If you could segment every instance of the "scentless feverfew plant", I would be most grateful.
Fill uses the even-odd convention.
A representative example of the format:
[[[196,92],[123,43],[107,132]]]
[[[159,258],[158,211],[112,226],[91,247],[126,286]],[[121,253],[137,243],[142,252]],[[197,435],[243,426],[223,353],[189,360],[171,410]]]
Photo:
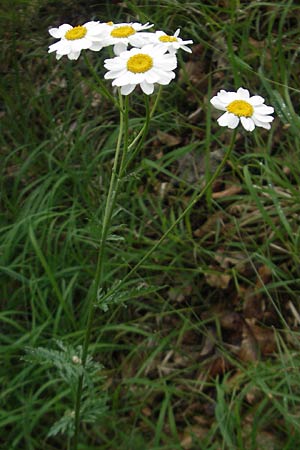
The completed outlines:
[[[232,151],[236,136],[236,128],[240,121],[246,131],[253,131],[256,126],[269,129],[273,118],[274,108],[264,105],[264,98],[257,95],[250,97],[248,90],[240,88],[235,92],[221,91],[211,99],[212,105],[225,113],[218,119],[219,125],[234,129],[230,143],[220,164],[205,186],[196,190],[186,208],[156,243],[127,274],[121,281],[104,289],[104,257],[121,185],[128,172],[128,168],[141,148],[149,128],[149,124],[157,106],[164,85],[168,85],[176,78],[177,52],[181,50],[192,52],[188,46],[193,40],[182,40],[179,29],[171,36],[162,31],[152,31],[153,25],[148,23],[142,24],[136,22],[116,24],[112,22],[102,23],[98,21],[91,21],[75,27],[65,24],[49,30],[50,35],[58,41],[49,46],[49,53],[55,53],[58,60],[65,56],[70,60],[78,60],[83,50],[90,50],[94,52],[104,51],[110,46],[115,56],[104,59],[104,74],[97,73],[84,53],[83,56],[91,75],[95,78],[103,95],[110,100],[119,112],[119,123],[113,163],[103,216],[100,218],[101,228],[98,240],[98,252],[95,273],[88,293],[87,306],[88,311],[82,346],[75,348],[57,342],[58,350],[48,350],[40,347],[28,349],[27,361],[53,365],[59,372],[61,377],[68,385],[73,402],[73,409],[67,410],[65,415],[50,429],[49,436],[62,432],[67,434],[69,446],[76,450],[80,441],[81,424],[90,423],[99,419],[106,407],[104,393],[95,391],[94,379],[101,369],[101,365],[94,362],[89,350],[94,319],[97,310],[107,310],[111,304],[122,301],[122,289],[125,283],[162,243],[217,179]],[[134,91],[143,96],[145,107],[145,115],[144,122],[139,132],[131,139],[129,135],[129,108],[130,94]],[[112,80],[112,90],[106,86],[105,80]],[[150,104],[149,95],[155,95],[154,101]]]

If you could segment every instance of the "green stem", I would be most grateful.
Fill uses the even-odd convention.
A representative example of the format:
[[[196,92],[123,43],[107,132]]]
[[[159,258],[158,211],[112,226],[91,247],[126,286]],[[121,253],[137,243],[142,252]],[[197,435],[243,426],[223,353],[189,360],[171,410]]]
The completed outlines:
[[[154,245],[125,276],[121,281],[118,286],[118,287],[108,292],[104,298],[113,295],[142,265],[155,251],[169,235],[173,230],[184,218],[192,209],[195,205],[204,195],[211,188],[213,184],[220,174],[227,161],[228,160],[233,149],[236,137],[237,131],[236,128],[232,135],[231,143],[230,143],[220,164],[213,175],[200,192],[196,192],[193,198],[189,204],[186,208],[178,217],[168,229]]]
[[[125,95],[124,114],[124,140],[123,151],[121,161],[120,163],[118,176],[117,183],[117,187],[119,187],[119,184],[125,171],[125,167],[127,152],[129,148],[128,142],[129,138],[128,133],[129,129],[129,125],[128,121],[129,117],[129,97]]]
[[[82,359],[82,367],[85,368],[92,329],[95,313],[95,304],[97,300],[99,291],[103,278],[103,270],[104,254],[108,232],[110,227],[111,219],[116,199],[119,181],[117,170],[120,156],[123,132],[125,135],[125,143],[127,142],[127,138],[126,138],[128,131],[124,129],[124,125],[128,127],[128,106],[124,112],[123,107],[123,102],[121,94],[119,93],[120,125],[114,160],[104,214],[101,235],[99,245],[99,250],[95,276],[90,296],[89,294],[87,309],[88,313],[87,323],[81,359]],[[73,443],[73,449],[77,450],[80,424],[80,412],[84,378],[84,374],[78,379],[78,384],[75,403],[75,429]]]
[[[145,100],[145,113],[146,111],[145,121],[143,126],[138,134],[130,144],[129,143],[128,149],[129,151],[134,148],[134,149],[130,154],[128,158],[124,167],[124,171],[126,170],[128,166],[138,153],[140,150],[144,142],[146,135],[147,135],[150,123],[150,118],[152,117],[156,103],[155,104],[150,114],[149,102],[149,98],[146,94],[144,98]]]
[[[130,152],[133,147],[135,149],[133,153],[130,158],[130,162],[140,149],[144,141],[144,140],[149,128],[150,121],[155,111],[162,92],[162,86],[160,86],[153,106],[151,110],[151,112],[149,108],[149,97],[145,95],[145,103],[146,115],[146,119],[143,126],[136,137],[135,136],[134,140],[129,144],[128,149]],[[136,144],[139,140],[140,139],[141,139],[138,146],[136,148],[135,147]]]

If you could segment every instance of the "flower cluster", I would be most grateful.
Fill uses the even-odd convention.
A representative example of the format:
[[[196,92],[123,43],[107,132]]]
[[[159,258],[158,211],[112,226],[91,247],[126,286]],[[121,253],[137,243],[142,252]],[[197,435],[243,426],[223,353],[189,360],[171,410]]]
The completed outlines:
[[[144,24],[136,23],[122,23],[116,24],[112,22],[102,23],[98,21],[93,21],[74,27],[68,24],[64,24],[57,28],[49,28],[50,36],[60,40],[49,46],[48,53],[55,52],[57,60],[65,55],[71,60],[77,60],[82,50],[100,51],[104,47],[112,46],[116,57],[104,60],[104,66],[108,71],[105,75],[105,79],[112,79],[112,85],[120,87],[122,95],[128,95],[139,85],[144,93],[149,95],[154,91],[154,84],[168,85],[175,76],[174,70],[178,67],[176,54],[179,49],[189,52],[192,50],[186,44],[193,44],[192,40],[183,41],[179,36],[179,29],[172,35],[168,35],[162,31],[147,32],[154,25],[148,23]]]
[[[138,84],[147,96],[153,93],[155,84],[168,85],[175,76],[174,70],[177,66],[177,51],[181,49],[191,54],[191,49],[187,46],[194,42],[190,40],[184,40],[179,37],[180,28],[173,35],[169,35],[162,31],[149,31],[153,24],[143,24],[135,22],[116,24],[112,22],[102,23],[98,21],[91,21],[81,25],[73,27],[67,23],[55,28],[49,28],[50,36],[60,40],[49,46],[49,53],[56,52],[56,60],[65,55],[71,60],[78,60],[82,50],[100,51],[105,47],[112,46],[115,57],[104,60],[104,67],[108,70],[103,78],[112,80],[112,85],[120,88],[122,95],[129,95]],[[269,130],[274,118],[271,114],[275,111],[273,107],[265,105],[262,97],[257,95],[251,96],[248,90],[241,87],[235,92],[222,90],[209,101],[214,107],[224,112],[217,120],[220,126],[234,129],[241,123],[245,130],[253,131],[256,126]]]

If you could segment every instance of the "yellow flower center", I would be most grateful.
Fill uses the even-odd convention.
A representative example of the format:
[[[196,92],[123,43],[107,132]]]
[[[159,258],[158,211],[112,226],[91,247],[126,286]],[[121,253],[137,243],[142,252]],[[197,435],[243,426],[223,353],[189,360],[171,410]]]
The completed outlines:
[[[111,21],[110,21],[106,23],[108,24],[106,25],[113,26],[114,23]]]
[[[172,42],[176,42],[179,40],[176,37],[167,35],[163,35],[159,37],[159,39],[160,41],[165,43]]]
[[[251,117],[253,114],[254,110],[253,106],[246,101],[242,100],[234,100],[226,107],[227,111],[239,117]]]
[[[127,68],[130,72],[137,73],[143,73],[149,70],[153,67],[153,60],[149,55],[140,53],[129,58],[127,62]]]
[[[136,33],[135,29],[131,26],[127,25],[123,26],[118,27],[111,31],[111,36],[115,38],[125,38],[130,36]]]
[[[87,31],[86,27],[82,26],[76,26],[69,30],[65,33],[65,38],[68,40],[75,40],[83,38],[86,35]]]

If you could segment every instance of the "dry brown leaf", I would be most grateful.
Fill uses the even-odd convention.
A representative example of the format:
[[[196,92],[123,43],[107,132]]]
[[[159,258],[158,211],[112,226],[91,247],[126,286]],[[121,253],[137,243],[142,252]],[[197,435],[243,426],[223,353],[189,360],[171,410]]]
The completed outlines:
[[[232,311],[228,311],[230,312],[224,312],[220,318],[220,323],[221,327],[227,330],[231,330],[237,332],[242,332],[243,328],[243,320],[239,313]]]
[[[243,338],[241,343],[241,347],[239,351],[238,355],[241,360],[245,362],[254,362],[258,360],[259,358],[259,351],[258,344],[252,332],[250,327],[245,323],[244,322],[243,333]]]
[[[252,320],[246,319],[246,322],[249,328],[259,347],[260,351],[260,352],[263,356],[273,354],[276,349],[276,344],[274,332],[272,329],[266,328],[256,325],[254,324],[255,320]]]
[[[233,185],[222,191],[212,193],[212,198],[217,199],[222,198],[229,197],[236,194],[241,192],[242,191],[242,187],[239,185]]]
[[[226,253],[224,249],[220,248],[215,254],[215,255],[214,259],[218,262],[223,269],[227,269],[233,267],[234,267],[240,270],[244,270],[245,268],[245,260],[247,260],[247,256],[244,252],[233,251],[229,253]]]
[[[253,405],[257,403],[261,398],[262,397],[262,393],[258,388],[254,386],[248,391],[245,397],[249,404]]]
[[[204,356],[209,355],[215,347],[216,343],[216,334],[215,330],[212,329],[207,331],[207,335],[205,336],[203,345],[201,351],[199,355],[203,357]]]
[[[212,359],[210,364],[209,371],[209,375],[214,378],[218,375],[222,375],[228,370],[230,366],[229,362],[225,360],[225,359],[222,355],[218,355],[216,354]]]
[[[142,414],[146,416],[147,417],[151,417],[152,413],[152,410],[147,406],[142,409]]]
[[[265,48],[266,44],[267,43],[263,40],[259,41],[251,37],[249,37],[249,43],[256,48]]]
[[[193,233],[195,237],[202,237],[206,235],[210,232],[216,233],[215,232],[216,228],[217,230],[217,225],[220,224],[224,227],[224,216],[222,212],[219,212],[212,214],[202,226],[197,229]]]
[[[215,273],[205,274],[205,276],[206,282],[212,287],[223,289],[227,289],[230,281],[231,279],[231,275],[226,274],[217,272],[213,272]]]
[[[199,439],[205,438],[209,430],[208,428],[205,428],[198,425],[194,425],[185,429],[183,437],[180,444],[184,450],[187,450],[193,447],[193,435]]]
[[[181,139],[179,136],[175,136],[165,132],[158,130],[157,133],[157,137],[161,143],[165,144],[166,146],[173,147],[181,143]]]

